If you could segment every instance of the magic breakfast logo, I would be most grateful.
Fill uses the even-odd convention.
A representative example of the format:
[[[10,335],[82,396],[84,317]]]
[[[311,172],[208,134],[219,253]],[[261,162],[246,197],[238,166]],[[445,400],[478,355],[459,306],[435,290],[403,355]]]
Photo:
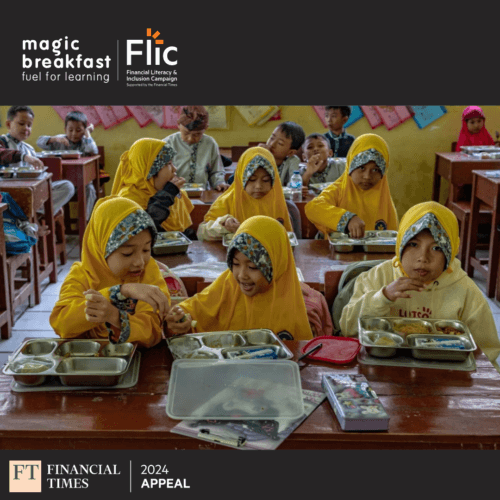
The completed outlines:
[[[21,57],[22,71],[21,78],[23,82],[91,82],[108,83],[110,79],[110,71],[112,59],[108,53],[95,57],[88,53],[89,49],[79,39],[71,39],[66,35],[65,37],[51,40],[47,39],[38,40],[36,39],[22,40],[22,50]]]
[[[168,47],[159,30],[154,31],[150,28],[146,28],[146,39],[130,39],[126,40],[126,68],[125,73],[126,85],[129,87],[168,87],[177,86],[178,77],[177,72],[178,56],[177,54],[178,50],[176,46],[168,45]]]

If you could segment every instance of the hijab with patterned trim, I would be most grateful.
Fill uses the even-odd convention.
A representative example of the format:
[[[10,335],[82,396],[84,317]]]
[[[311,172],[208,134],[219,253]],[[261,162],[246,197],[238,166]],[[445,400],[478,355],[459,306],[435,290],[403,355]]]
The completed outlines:
[[[120,162],[116,172],[111,194],[135,200],[145,211],[150,198],[156,194],[153,176],[174,157],[175,152],[161,140],[148,138],[143,138],[134,142],[130,149],[121,155]],[[180,189],[180,198],[176,197],[174,204],[170,208],[170,213],[168,217],[162,224],[162,228],[166,231],[183,231],[192,225],[190,214],[194,207],[185,191]]]
[[[312,339],[312,333],[288,235],[282,225],[273,218],[265,216],[252,216],[242,223],[228,249],[228,265],[232,266],[233,253],[239,249],[257,266],[271,285],[265,292],[249,297],[244,294],[230,269],[226,270],[207,288],[179,304],[197,322],[196,331],[210,331],[242,330],[259,328],[272,330],[276,334],[282,331],[287,331],[297,340]]]
[[[462,124],[456,148],[456,152],[461,152],[461,146],[470,146],[493,145],[495,144],[495,142],[490,134],[487,130],[485,124],[483,126],[479,132],[474,134],[469,131],[467,125],[467,120],[474,118],[481,118],[486,120],[483,110],[478,106],[469,106],[462,112]]]
[[[224,215],[229,214],[236,218],[240,223],[255,215],[265,215],[277,219],[283,219],[286,230],[290,232],[293,231],[279,175],[273,155],[267,149],[260,147],[253,147],[246,150],[239,159],[235,172],[234,181],[228,189],[216,199],[205,216],[204,221],[214,220]],[[245,191],[245,186],[251,176],[259,166],[263,168],[272,176],[272,188],[265,196],[259,199],[255,199]]]
[[[401,261],[403,251],[408,242],[419,233],[426,229],[430,231],[437,245],[441,247],[446,259],[445,271],[449,273],[453,272],[452,264],[457,254],[460,243],[458,222],[453,212],[443,205],[436,202],[432,201],[418,204],[409,209],[405,214],[401,220],[396,241],[396,256],[394,260],[394,266],[400,268],[405,276],[407,275],[402,266]]]

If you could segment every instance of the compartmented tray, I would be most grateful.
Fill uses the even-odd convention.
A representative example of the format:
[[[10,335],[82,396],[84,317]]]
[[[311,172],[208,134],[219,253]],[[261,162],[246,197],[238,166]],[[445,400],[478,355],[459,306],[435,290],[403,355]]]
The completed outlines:
[[[230,233],[223,235],[222,242],[223,246],[224,246],[228,247],[234,236],[234,233]],[[291,245],[293,247],[298,246],[298,241],[296,236],[294,232],[287,232],[288,237]]]
[[[56,150],[52,151],[48,151],[36,152],[36,156],[40,158],[47,157],[60,157],[64,159],[76,159],[82,157],[82,152],[77,150]]]
[[[309,186],[310,189],[317,194],[319,194],[326,188],[330,186],[334,182],[325,182],[323,183],[310,183]]]
[[[360,341],[369,355],[379,358],[389,358],[402,355],[424,360],[465,361],[469,354],[478,349],[468,327],[462,322],[457,320],[429,319],[413,319],[397,317],[369,317],[365,316],[358,319]]]
[[[181,232],[176,231],[159,232],[153,249],[153,254],[159,255],[177,253],[185,253],[192,241]]]
[[[293,354],[285,345],[274,332],[268,329],[253,329],[251,330],[228,331],[197,333],[175,336],[167,338],[167,344],[172,354],[175,359],[217,359],[221,360],[242,359],[293,359]]]
[[[38,178],[47,171],[48,167],[44,166],[43,168],[39,169],[30,168],[26,167],[8,167],[0,169],[0,178],[5,179],[31,179]]]
[[[339,253],[351,252],[356,249],[359,251],[379,253],[388,253],[395,252],[395,248],[397,235],[397,231],[389,230],[377,231],[371,230],[369,231],[365,231],[365,237],[358,239],[350,238],[349,235],[341,232],[332,232],[328,234],[328,238],[330,245]]]
[[[291,188],[284,186],[283,185],[282,189],[284,196],[285,199],[291,200],[292,198],[292,192]]]
[[[37,386],[46,382],[49,377],[57,377],[62,385],[69,386],[113,386],[118,384],[121,378],[128,370],[136,350],[135,343],[112,344],[108,340],[90,339],[70,339],[38,338],[24,341],[18,349],[12,354],[7,365],[3,367],[2,373],[12,376],[15,381],[26,386]]]
[[[499,146],[491,145],[478,145],[476,146],[461,146],[461,151],[467,154],[482,153],[480,152],[491,153],[500,153],[500,148]]]
[[[202,194],[204,190],[204,185],[199,183],[185,183],[181,189],[185,191],[189,197],[201,197]]]

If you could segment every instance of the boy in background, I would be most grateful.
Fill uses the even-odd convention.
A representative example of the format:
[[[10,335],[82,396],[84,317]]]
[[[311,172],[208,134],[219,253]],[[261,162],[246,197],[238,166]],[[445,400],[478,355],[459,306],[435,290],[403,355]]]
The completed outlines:
[[[33,161],[26,161],[27,156],[36,157],[35,149],[25,141],[31,134],[34,118],[34,111],[28,106],[15,105],[10,107],[7,113],[6,125],[9,132],[0,136],[0,146],[9,149],[14,149],[20,152],[22,161],[33,164]],[[66,180],[52,181],[52,187],[54,214],[58,212],[73,196],[75,192],[75,187],[70,181]],[[19,166],[20,164],[11,164],[11,166]]]
[[[346,157],[349,149],[355,138],[354,136],[347,133],[344,128],[345,123],[348,121],[351,113],[351,106],[325,106],[325,117],[329,131],[324,134],[328,140],[333,153],[332,157]]]

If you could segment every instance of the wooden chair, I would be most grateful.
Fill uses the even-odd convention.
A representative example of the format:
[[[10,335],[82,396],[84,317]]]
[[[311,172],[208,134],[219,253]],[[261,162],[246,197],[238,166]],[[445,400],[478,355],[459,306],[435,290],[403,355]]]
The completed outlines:
[[[98,146],[98,154],[100,155],[99,162],[99,166],[100,170],[105,170],[105,155],[104,146]],[[99,191],[97,194],[99,199],[100,198],[105,196],[105,192],[104,183],[99,182]]]
[[[34,253],[36,250],[36,245],[31,248],[29,252],[17,255],[7,255],[7,275],[9,290],[11,323],[13,326],[15,322],[15,312],[16,308],[28,301],[30,308],[35,304],[35,286]]]
[[[455,142],[452,142],[451,148],[451,152],[456,152],[457,141],[453,141]]]
[[[9,207],[6,203],[0,203],[0,338],[4,340],[10,338],[12,333],[12,322],[10,304],[10,297],[9,280],[7,266],[7,258],[5,242],[5,237],[3,225],[3,211]]]
[[[249,147],[247,146],[232,146],[231,149],[231,159],[233,162],[237,162],[241,156]]]
[[[336,295],[337,297],[339,283],[343,272],[343,270],[333,270],[331,271],[326,271],[324,279],[324,290],[325,298],[327,302],[330,311],[331,311]]]

